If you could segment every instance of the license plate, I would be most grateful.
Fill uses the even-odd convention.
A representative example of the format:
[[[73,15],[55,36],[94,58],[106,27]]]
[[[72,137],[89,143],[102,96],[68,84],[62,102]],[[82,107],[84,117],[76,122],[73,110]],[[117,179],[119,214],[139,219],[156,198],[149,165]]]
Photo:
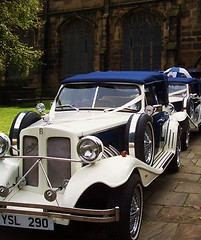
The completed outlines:
[[[47,230],[54,230],[54,223],[52,219],[46,217],[34,216],[18,215],[12,214],[0,213],[0,225],[5,226],[15,227],[22,228],[38,229]]]

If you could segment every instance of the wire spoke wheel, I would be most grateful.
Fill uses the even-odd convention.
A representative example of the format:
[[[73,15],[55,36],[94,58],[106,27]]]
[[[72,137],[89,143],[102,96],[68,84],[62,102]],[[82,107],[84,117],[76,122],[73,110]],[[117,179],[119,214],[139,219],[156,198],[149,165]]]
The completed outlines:
[[[113,190],[110,195],[109,200],[109,207],[113,207],[118,206],[120,209],[120,222],[111,224],[111,239],[116,240],[136,240],[139,235],[141,225],[143,208],[143,192],[142,183],[140,178],[138,174],[132,173],[128,181],[121,186]]]
[[[150,164],[152,160],[153,154],[153,134],[151,130],[151,127],[148,125],[147,125],[145,130],[144,139],[144,146],[145,162],[148,164]]]
[[[134,193],[132,199],[130,211],[130,231],[131,239],[135,239],[136,234],[138,230],[141,216],[142,209],[140,208],[142,207],[141,202],[142,201],[141,196],[141,192],[139,188],[135,188]]]

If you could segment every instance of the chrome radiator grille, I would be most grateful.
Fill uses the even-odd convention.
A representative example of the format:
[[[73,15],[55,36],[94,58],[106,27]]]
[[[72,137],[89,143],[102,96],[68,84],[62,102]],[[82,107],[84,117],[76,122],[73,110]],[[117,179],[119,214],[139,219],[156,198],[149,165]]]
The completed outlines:
[[[71,163],[69,162],[55,160],[51,160],[49,161],[48,162],[48,176],[52,185],[52,187],[58,187],[62,185],[64,179],[70,178],[71,174]],[[51,137],[53,138],[48,138],[47,143],[47,156],[52,157],[69,158],[71,157],[70,140],[69,138],[55,137]]]
[[[71,163],[68,161],[62,161],[55,159],[51,160],[47,160],[47,175],[49,179],[52,186],[53,187],[57,187],[61,186],[64,180],[65,179],[70,178],[71,174]],[[71,153],[70,140],[69,138],[59,137],[52,137],[47,139],[47,156],[49,157],[62,158],[71,158]],[[39,153],[38,140],[36,137],[32,136],[25,136],[23,140],[23,155],[28,156],[36,156],[40,155]],[[38,175],[39,168],[37,164],[30,172],[27,176],[26,179],[28,185],[37,186],[38,186],[39,182],[39,173]],[[34,163],[37,159],[37,158],[33,159],[25,158],[23,160],[23,174],[25,174]],[[45,144],[42,145],[45,146]]]
[[[26,156],[38,156],[38,140],[36,137],[26,136],[25,138],[24,136],[23,147],[23,155]],[[38,165],[36,165],[29,173],[26,178],[27,184],[30,185],[34,186],[38,186]],[[24,158],[23,161],[23,175],[32,167],[37,158],[32,159],[26,158]]]

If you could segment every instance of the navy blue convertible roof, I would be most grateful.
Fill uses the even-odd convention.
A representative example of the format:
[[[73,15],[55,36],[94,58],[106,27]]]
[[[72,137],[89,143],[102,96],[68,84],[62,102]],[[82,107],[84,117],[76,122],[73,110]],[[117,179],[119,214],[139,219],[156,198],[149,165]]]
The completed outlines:
[[[168,82],[177,83],[183,83],[187,84],[194,83],[198,83],[200,80],[196,78],[184,78],[178,77],[180,78],[168,78]]]
[[[132,83],[147,84],[155,82],[167,81],[167,77],[166,74],[161,73],[156,71],[157,72],[151,71],[108,71],[104,72],[98,71],[97,72],[93,72],[84,74],[80,74],[63,80],[62,84],[66,83],[79,82],[123,82]]]

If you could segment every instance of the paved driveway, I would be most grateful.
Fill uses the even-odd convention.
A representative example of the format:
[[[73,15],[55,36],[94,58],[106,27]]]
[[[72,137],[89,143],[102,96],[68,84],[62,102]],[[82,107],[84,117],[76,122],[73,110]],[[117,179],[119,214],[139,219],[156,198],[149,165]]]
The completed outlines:
[[[173,174],[164,175],[155,180],[145,191],[145,206],[142,226],[139,240],[192,240],[201,240],[201,134],[194,132],[191,135],[190,145],[188,150],[181,152],[181,160],[182,166],[180,172]]]

